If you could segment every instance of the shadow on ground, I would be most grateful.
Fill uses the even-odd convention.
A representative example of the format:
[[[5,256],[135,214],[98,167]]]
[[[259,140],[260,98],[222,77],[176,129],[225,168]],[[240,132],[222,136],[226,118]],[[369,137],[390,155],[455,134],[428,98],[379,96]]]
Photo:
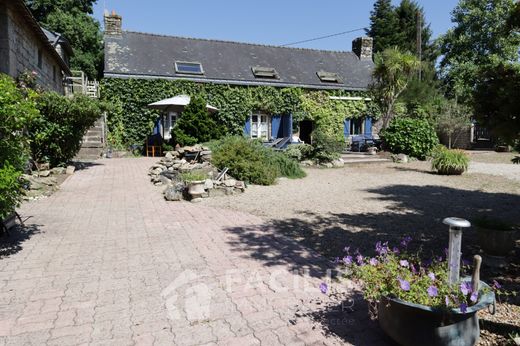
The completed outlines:
[[[17,225],[10,229],[7,233],[0,235],[0,259],[13,255],[17,253],[23,249],[23,243],[34,235],[41,232],[38,225]]]

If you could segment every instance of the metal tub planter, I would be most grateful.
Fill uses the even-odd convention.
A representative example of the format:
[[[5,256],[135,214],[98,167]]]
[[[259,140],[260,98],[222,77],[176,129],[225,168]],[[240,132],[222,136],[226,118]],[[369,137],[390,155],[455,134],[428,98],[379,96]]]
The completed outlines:
[[[468,346],[475,345],[479,337],[480,332],[477,312],[494,304],[495,296],[491,288],[480,280],[480,298],[477,304],[468,307],[464,314],[458,309],[440,309],[406,302],[398,299],[388,298],[383,298],[378,306],[378,318],[380,326],[388,336],[400,345],[407,346]]]

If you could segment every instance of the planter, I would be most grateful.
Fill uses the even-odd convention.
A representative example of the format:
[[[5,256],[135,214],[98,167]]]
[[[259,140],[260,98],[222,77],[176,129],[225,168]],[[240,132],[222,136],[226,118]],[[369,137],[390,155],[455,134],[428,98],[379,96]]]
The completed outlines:
[[[465,171],[465,169],[463,168],[448,168],[444,169],[438,170],[438,174],[443,175],[462,175]]]
[[[15,213],[11,213],[10,215],[3,220],[2,219],[3,225],[4,225],[6,230],[8,230],[16,225],[16,215]]]
[[[480,333],[478,318],[476,313],[494,303],[494,293],[488,285],[481,281],[481,289],[485,287],[488,292],[481,295],[479,302],[475,305],[468,307],[466,313],[461,313],[459,309],[443,310],[406,302],[398,299],[388,298],[383,298],[378,307],[378,318],[380,326],[387,335],[400,345],[407,346],[468,346],[476,344]]]
[[[493,256],[505,256],[512,251],[515,246],[515,235],[516,231],[515,229],[509,230],[499,230],[482,228],[478,228],[477,235],[478,233],[478,238],[481,249],[487,254]]]
[[[203,180],[199,181],[192,181],[188,183],[188,193],[193,197],[199,197],[206,192],[204,188],[205,186],[205,181]]]

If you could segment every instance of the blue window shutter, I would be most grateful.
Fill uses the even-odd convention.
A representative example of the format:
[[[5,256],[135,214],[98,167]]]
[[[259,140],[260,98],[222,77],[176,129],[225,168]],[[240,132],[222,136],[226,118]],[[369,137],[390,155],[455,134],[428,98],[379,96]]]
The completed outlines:
[[[372,118],[368,116],[368,117],[365,118],[365,129],[364,134],[368,136],[371,136],[372,134]]]
[[[282,126],[281,130],[282,130],[280,138],[281,137],[288,137],[292,136],[292,125],[293,127],[292,120],[292,114],[287,114],[289,115],[284,115],[282,118]]]
[[[282,122],[282,119],[280,115],[273,115],[271,118],[271,131],[272,129],[271,137],[274,138],[279,138],[281,122]]]
[[[344,137],[347,138],[350,136],[350,119],[345,119],[344,122]]]
[[[249,138],[251,135],[251,117],[248,115],[246,119],[246,120],[243,131],[244,132],[244,136]]]
[[[161,119],[163,118],[159,117],[155,122],[153,130],[153,135],[161,134]]]

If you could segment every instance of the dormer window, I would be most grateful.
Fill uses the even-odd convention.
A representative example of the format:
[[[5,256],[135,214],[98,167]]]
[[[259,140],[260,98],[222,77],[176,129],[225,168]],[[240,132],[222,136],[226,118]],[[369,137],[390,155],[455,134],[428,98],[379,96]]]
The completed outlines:
[[[201,63],[197,62],[190,62],[176,61],[175,64],[175,72],[179,74],[186,74],[203,75],[204,73]]]
[[[316,75],[320,78],[321,82],[332,83],[342,83],[342,82],[337,73],[328,72],[324,71],[318,71]]]
[[[268,67],[263,67],[258,66],[254,67],[251,67],[252,72],[255,77],[258,78],[277,79],[280,77],[279,76],[277,72],[274,68]]]

